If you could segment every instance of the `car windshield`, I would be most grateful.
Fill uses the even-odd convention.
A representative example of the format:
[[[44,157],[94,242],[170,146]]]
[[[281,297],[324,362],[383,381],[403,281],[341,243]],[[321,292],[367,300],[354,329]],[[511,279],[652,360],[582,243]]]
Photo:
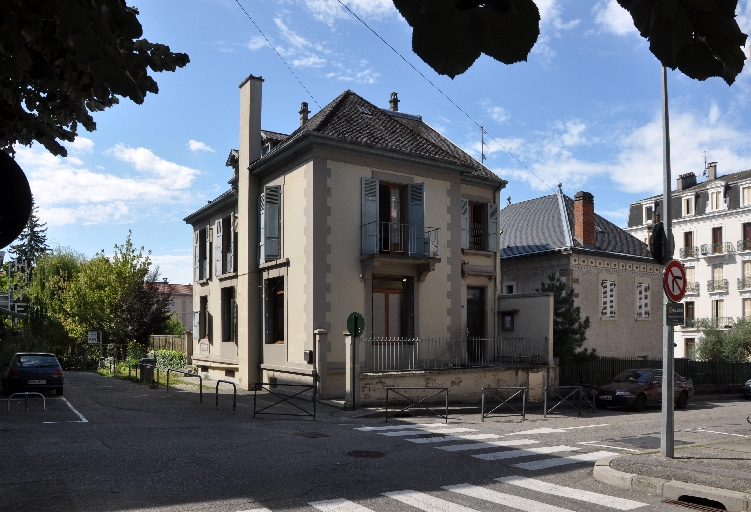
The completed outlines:
[[[17,358],[16,365],[18,367],[35,368],[54,367],[58,367],[59,364],[55,356],[51,355],[22,355]]]
[[[627,382],[634,383],[649,383],[651,376],[651,372],[642,370],[626,370],[614,378],[613,381],[615,383],[623,383]]]

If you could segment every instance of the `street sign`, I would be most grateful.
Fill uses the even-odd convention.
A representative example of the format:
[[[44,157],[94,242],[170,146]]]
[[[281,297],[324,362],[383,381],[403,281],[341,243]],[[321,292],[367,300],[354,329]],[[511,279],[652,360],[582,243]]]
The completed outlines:
[[[347,328],[349,333],[357,337],[363,333],[364,329],[365,323],[363,315],[357,312],[352,312],[349,316],[347,320]]]
[[[96,331],[88,331],[88,344],[97,344],[99,343],[98,336],[98,332]]]
[[[665,317],[666,325],[671,326],[683,325],[684,321],[685,315],[684,303],[669,303],[665,305]]]
[[[665,293],[669,300],[673,302],[680,302],[684,297],[686,289],[686,274],[683,266],[678,260],[671,260],[666,266],[663,279],[663,285]]]

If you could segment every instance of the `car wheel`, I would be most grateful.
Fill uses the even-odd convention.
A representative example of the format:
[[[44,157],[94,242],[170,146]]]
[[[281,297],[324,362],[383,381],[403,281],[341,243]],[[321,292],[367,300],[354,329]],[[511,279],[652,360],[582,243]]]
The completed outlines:
[[[646,401],[647,403],[646,396],[643,394],[639,394],[635,399],[631,407],[636,412],[640,412],[644,410],[646,406]]]
[[[595,403],[597,409],[601,409],[603,410],[607,408],[608,406],[606,402],[602,400],[596,400]]]
[[[55,395],[58,396],[62,396],[63,394],[63,388],[61,387],[55,389]]]
[[[675,405],[677,409],[683,409],[687,407],[688,403],[688,395],[684,390],[679,396],[677,401],[676,401]]]

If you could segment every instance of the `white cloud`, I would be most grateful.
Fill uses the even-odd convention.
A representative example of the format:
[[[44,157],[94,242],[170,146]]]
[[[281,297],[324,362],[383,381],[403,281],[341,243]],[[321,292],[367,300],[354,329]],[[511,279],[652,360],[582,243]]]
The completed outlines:
[[[249,50],[254,51],[264,47],[268,44],[265,39],[261,36],[253,36],[250,40],[246,45]]]
[[[190,139],[188,143],[189,149],[194,152],[197,151],[201,151],[216,152],[210,147],[202,142]]]
[[[381,75],[368,66],[368,62],[364,60],[360,62],[359,69],[351,69],[341,70],[334,72],[330,72],[326,74],[326,78],[334,79],[338,81],[350,82],[368,84],[372,84],[377,83],[379,78]]]
[[[292,62],[293,66],[298,67],[306,67],[319,68],[323,66],[326,62],[326,60],[316,55],[308,55],[304,57],[297,59],[293,59]]]
[[[132,164],[134,168],[150,175],[149,179],[154,182],[173,190],[184,189],[190,186],[200,171],[162,159],[145,147],[134,148],[128,147],[122,144],[118,144],[106,152],[120,160]]]
[[[562,9],[559,0],[535,0],[540,12],[541,19],[540,24],[540,34],[536,43],[531,53],[537,55],[543,64],[549,64],[556,55],[550,44],[552,38],[560,38],[563,31],[574,29],[580,22],[579,18],[567,21],[563,21]]]
[[[480,102],[480,105],[484,107],[487,114],[490,118],[499,123],[502,123],[509,119],[509,115],[502,106],[492,105],[492,101],[488,100],[484,100]]]
[[[606,210],[596,209],[596,213],[601,216],[607,219],[617,225],[622,227],[626,227],[630,210],[627,206],[623,208],[618,208],[614,210]]]
[[[602,31],[622,36],[631,33],[637,33],[637,32],[630,14],[618,4],[616,0],[608,0],[605,2],[598,2],[594,7],[592,11],[595,16],[594,22],[600,26]]]
[[[313,14],[314,18],[331,26],[339,19],[354,19],[351,14],[344,9],[337,0],[303,0],[306,7]],[[394,14],[397,12],[391,0],[351,0],[343,2],[355,13],[361,17],[369,19],[380,19]]]
[[[58,226],[78,223],[87,224],[93,224],[112,223],[124,220],[123,217],[129,213],[129,209],[125,203],[121,201],[117,201],[107,204],[97,204],[85,205],[74,207],[39,207],[39,217],[45,219],[45,222],[51,226]]]
[[[173,284],[192,284],[193,279],[192,268],[193,263],[191,254],[188,253],[184,254],[151,254],[150,258],[154,265],[158,265],[162,277],[168,278],[169,282]]]
[[[77,136],[73,142],[67,143],[66,141],[65,146],[73,153],[93,153],[94,142],[90,139],[82,136]]]

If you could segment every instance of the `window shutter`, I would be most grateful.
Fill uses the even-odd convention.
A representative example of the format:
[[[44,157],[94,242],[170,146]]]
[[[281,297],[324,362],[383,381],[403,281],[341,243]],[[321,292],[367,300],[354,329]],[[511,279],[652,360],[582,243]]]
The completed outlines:
[[[362,254],[374,254],[378,252],[378,238],[379,228],[378,224],[379,216],[379,180],[377,179],[363,177],[361,183],[361,248]]]
[[[614,317],[616,316],[615,293],[615,289],[616,285],[615,281],[609,281],[609,288],[608,292],[609,298],[609,316]]]
[[[194,341],[200,340],[200,322],[201,312],[196,310],[193,314],[193,337]]]
[[[406,314],[406,337],[413,343],[415,336],[414,299],[415,294],[414,287],[414,277],[407,277],[405,284]]]
[[[265,189],[265,222],[264,231],[265,241],[264,243],[266,260],[275,260],[281,258],[281,245],[280,241],[281,221],[281,186],[267,186]]]
[[[263,264],[265,261],[265,236],[264,232],[265,228],[265,194],[261,193],[259,197],[259,212],[258,219],[259,217],[258,234],[259,256],[259,264]]]
[[[409,239],[409,245],[408,250],[409,254],[423,256],[427,255],[427,251],[425,245],[424,197],[424,183],[417,183],[415,184],[407,185],[408,211]]]
[[[469,211],[468,200],[463,198],[460,200],[461,216],[461,249],[469,249]]]
[[[643,318],[650,318],[650,285],[646,283],[643,283]]]
[[[487,239],[487,250],[493,252],[498,252],[499,248],[499,210],[498,205],[489,202],[486,206],[487,210],[487,224],[488,228]]]
[[[608,292],[607,294],[608,286],[608,281],[604,280],[601,283],[601,317],[606,317],[608,309]]]
[[[210,225],[206,227],[205,248],[205,258],[203,262],[204,266],[203,272],[203,276],[206,280],[210,278],[210,272],[211,250],[211,230]]]
[[[227,272],[234,272],[234,259],[235,239],[236,235],[234,226],[235,218],[233,214],[230,214],[229,219],[229,246],[227,258]]]
[[[200,258],[199,235],[199,231],[194,231],[194,281],[200,281]]]
[[[218,276],[222,275],[223,263],[223,256],[222,233],[222,220],[220,219],[215,222],[214,228],[215,232],[215,244],[214,248],[215,264],[215,275]]]

